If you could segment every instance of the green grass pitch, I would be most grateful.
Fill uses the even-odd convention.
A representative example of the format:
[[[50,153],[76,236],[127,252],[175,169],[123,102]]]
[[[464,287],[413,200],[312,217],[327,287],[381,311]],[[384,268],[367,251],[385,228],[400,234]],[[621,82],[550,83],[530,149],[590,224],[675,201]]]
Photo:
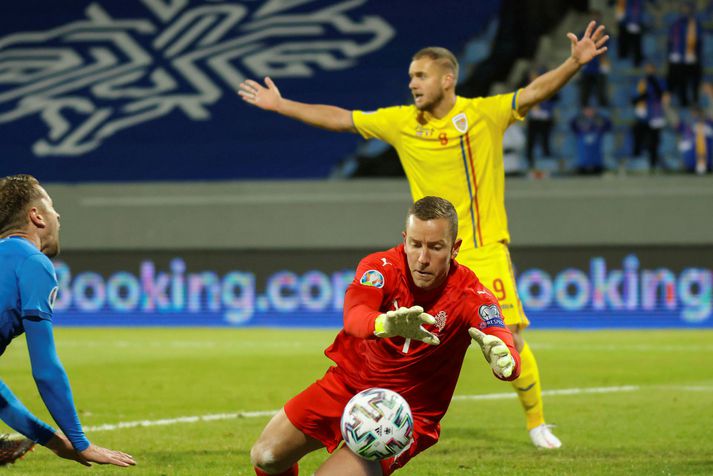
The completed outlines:
[[[399,475],[713,475],[713,331],[530,331],[526,334],[539,361],[544,390],[583,389],[580,394],[544,394],[546,416],[565,446],[557,451],[539,451],[530,445],[519,404],[515,398],[475,399],[463,398],[472,395],[510,393],[510,385],[493,379],[479,351],[471,346],[451,408],[443,421],[440,443],[414,459]],[[135,468],[95,467],[91,469],[57,458],[41,446],[1,473],[23,475],[125,474],[130,475],[253,475],[249,462],[249,449],[268,419],[266,415],[192,422],[171,422],[172,418],[279,409],[286,400],[323,374],[329,363],[322,353],[337,331],[333,330],[207,329],[94,329],[60,328],[55,331],[59,353],[69,375],[82,422],[87,427],[124,422],[168,420],[162,425],[88,431],[89,439],[97,444],[129,452],[139,461]],[[0,359],[1,377],[34,413],[51,422],[32,381],[24,338],[19,338]],[[301,461],[301,474],[311,474],[327,454],[319,450]],[[609,388],[599,394],[586,390],[600,387]],[[438,374],[429,377],[437,384]]]

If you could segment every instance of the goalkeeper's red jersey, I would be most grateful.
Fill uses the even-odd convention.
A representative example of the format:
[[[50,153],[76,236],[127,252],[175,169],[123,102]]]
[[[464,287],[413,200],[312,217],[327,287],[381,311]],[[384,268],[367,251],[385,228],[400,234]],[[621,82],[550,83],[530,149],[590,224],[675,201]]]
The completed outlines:
[[[324,353],[338,365],[336,371],[356,390],[372,387],[383,387],[396,391],[406,398],[414,413],[437,422],[443,417],[451,400],[466,352],[472,340],[468,332],[469,327],[480,328],[484,333],[495,335],[506,343],[516,362],[515,370],[509,380],[515,379],[520,373],[520,358],[514,346],[511,332],[504,324],[498,302],[494,295],[482,285],[471,270],[452,261],[450,271],[446,281],[439,289],[427,292],[420,291],[412,281],[403,245],[388,250],[369,255],[360,262],[354,280],[347,289],[344,306],[344,327]],[[373,335],[375,318],[390,309],[420,305],[437,320],[434,325],[423,325],[426,329],[438,336],[441,344],[434,346],[401,337],[378,338]]]

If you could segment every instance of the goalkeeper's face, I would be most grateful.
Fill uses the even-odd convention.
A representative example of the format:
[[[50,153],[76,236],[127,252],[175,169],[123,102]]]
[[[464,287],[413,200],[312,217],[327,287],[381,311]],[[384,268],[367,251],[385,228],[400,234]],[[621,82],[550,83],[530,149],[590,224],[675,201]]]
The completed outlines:
[[[422,220],[411,214],[408,219],[405,230],[402,234],[404,241],[404,247],[411,275],[415,285],[424,290],[431,290],[437,288],[444,283],[450,270],[451,262],[457,255],[461,240],[454,241],[448,220],[444,218],[439,218],[431,220]]]

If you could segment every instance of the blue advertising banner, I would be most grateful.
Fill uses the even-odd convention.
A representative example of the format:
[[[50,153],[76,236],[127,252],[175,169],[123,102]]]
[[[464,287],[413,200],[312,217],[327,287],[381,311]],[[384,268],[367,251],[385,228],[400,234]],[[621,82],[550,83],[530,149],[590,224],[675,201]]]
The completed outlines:
[[[354,266],[367,251],[191,252],[182,253],[112,252],[98,253],[70,253],[55,262],[61,288],[55,304],[56,323],[60,325],[123,326],[159,325],[188,326],[341,327],[344,290],[354,278]],[[533,328],[622,328],[713,327],[713,249],[702,247],[683,248],[597,249],[568,248],[556,249],[522,249],[513,251],[518,270],[518,291]]]
[[[409,102],[407,70],[411,55],[423,46],[442,45],[457,52],[496,15],[500,2],[467,2],[456,0],[432,2],[345,0],[287,0],[199,1],[179,0],[75,1],[26,0],[4,3],[0,26],[0,176],[28,172],[47,182],[285,178],[324,178],[337,162],[356,149],[358,135],[327,133],[246,105],[235,92],[244,79],[272,77],[286,97],[303,101],[339,105],[353,110]]]

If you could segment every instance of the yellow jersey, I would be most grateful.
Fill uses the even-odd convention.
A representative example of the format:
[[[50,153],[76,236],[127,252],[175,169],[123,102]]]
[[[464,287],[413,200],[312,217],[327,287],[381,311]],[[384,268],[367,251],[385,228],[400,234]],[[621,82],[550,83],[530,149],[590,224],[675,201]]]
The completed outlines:
[[[382,108],[372,112],[353,111],[353,120],[355,127],[365,139],[377,138],[391,144],[396,150],[406,174],[414,201],[429,195],[439,196],[450,201],[457,210],[459,222],[459,237],[463,240],[461,254],[492,243],[510,241],[504,198],[503,135],[508,126],[516,120],[524,119],[517,113],[517,93],[472,99],[457,97],[455,105],[445,117],[438,119],[412,105]]]

